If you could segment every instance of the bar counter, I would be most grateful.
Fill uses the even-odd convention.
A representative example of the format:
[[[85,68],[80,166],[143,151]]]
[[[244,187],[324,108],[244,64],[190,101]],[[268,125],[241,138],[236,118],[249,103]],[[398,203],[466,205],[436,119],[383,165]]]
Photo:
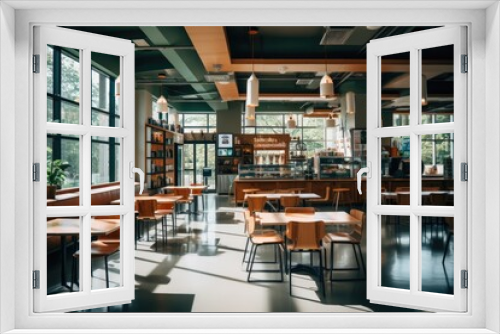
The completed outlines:
[[[242,203],[244,198],[243,190],[248,189],[260,189],[261,191],[270,192],[281,189],[302,188],[302,192],[315,193],[323,197],[325,196],[326,187],[335,188],[349,188],[349,197],[352,203],[366,203],[366,182],[362,182],[362,187],[363,193],[361,196],[357,191],[357,184],[355,178],[332,179],[264,179],[253,178],[243,179],[236,177],[233,183],[233,188],[236,203]],[[423,177],[423,186],[428,187],[438,187],[444,190],[453,189],[453,180],[435,176],[431,177]],[[396,178],[383,176],[382,181],[382,186],[388,191],[395,191],[397,187],[409,187],[409,178]],[[347,198],[342,196],[339,203],[343,204]],[[332,200],[332,193],[330,193],[330,199]]]

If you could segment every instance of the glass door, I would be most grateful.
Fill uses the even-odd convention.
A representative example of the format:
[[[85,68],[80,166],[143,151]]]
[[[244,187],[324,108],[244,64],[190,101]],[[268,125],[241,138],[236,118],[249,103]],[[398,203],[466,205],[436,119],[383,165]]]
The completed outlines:
[[[460,179],[462,164],[467,163],[467,130],[466,126],[467,104],[467,75],[463,69],[462,61],[466,53],[466,29],[461,27],[445,27],[371,41],[367,48],[368,100],[367,132],[368,160],[371,170],[367,183],[367,248],[368,262],[367,295],[371,302],[434,311],[466,311],[467,290],[462,287],[461,279],[467,269],[467,240],[466,235],[467,213],[467,183]],[[407,87],[407,93],[402,96],[391,96],[391,88]],[[388,270],[397,267],[396,271]]]
[[[210,168],[212,172],[210,177],[207,177],[208,192],[214,192],[216,188],[215,177],[215,144],[203,143],[184,144],[185,158],[185,184],[198,183],[205,183],[205,179],[203,176],[203,168]]]
[[[134,45],[129,41],[66,29],[49,27],[35,27],[34,41],[35,67],[33,72],[34,92],[34,223],[34,312],[69,311],[130,302],[134,297],[134,184],[132,169],[134,157]]]

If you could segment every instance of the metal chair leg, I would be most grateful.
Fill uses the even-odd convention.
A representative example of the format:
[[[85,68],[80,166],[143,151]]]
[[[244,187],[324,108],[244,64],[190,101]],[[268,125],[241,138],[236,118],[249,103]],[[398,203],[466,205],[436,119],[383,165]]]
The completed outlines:
[[[109,278],[108,261],[108,256],[104,256],[105,272],[106,284],[106,288],[109,288]]]

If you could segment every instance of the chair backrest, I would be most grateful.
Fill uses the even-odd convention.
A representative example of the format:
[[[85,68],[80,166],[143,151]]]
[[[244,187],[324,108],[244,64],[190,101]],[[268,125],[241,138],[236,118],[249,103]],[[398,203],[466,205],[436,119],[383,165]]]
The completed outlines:
[[[247,198],[248,209],[252,215],[256,212],[262,212],[267,201],[267,197],[265,196],[252,196]]]
[[[161,210],[173,210],[175,206],[175,203],[173,202],[158,202],[157,204],[157,208]]]
[[[402,193],[397,193],[397,204],[400,205],[410,205],[410,194]]]
[[[315,213],[315,208],[313,207],[288,207],[286,208],[285,209],[285,214],[286,216],[291,215],[301,214],[302,215],[314,215]]]
[[[350,214],[352,216],[357,219],[361,221],[361,224],[358,224],[354,225],[354,228],[351,233],[350,233],[352,237],[357,239],[361,241],[363,237],[366,230],[366,216],[365,212],[355,209],[351,209]]]
[[[276,189],[272,192],[277,193],[291,194],[295,192],[294,191],[290,189]]]
[[[293,196],[281,196],[280,199],[280,205],[283,207],[298,207],[300,204],[300,197],[296,195],[291,195]]]
[[[408,192],[410,191],[410,187],[396,187],[395,192]]]
[[[203,190],[205,189],[202,188],[193,188],[191,193],[193,194],[191,195],[198,195],[203,194]],[[191,183],[190,186],[204,186],[203,184],[199,183]]]
[[[430,196],[430,201],[431,205],[440,206],[446,206],[447,198],[447,194],[445,193],[431,193]]]
[[[290,240],[290,249],[295,250],[316,250],[321,248],[321,242],[326,233],[324,221],[290,221],[287,225],[286,233],[286,237]]]
[[[153,199],[140,199],[136,200],[138,207],[138,219],[155,219],[156,217],[155,212],[157,209],[157,200]]]
[[[326,194],[324,198],[322,199],[325,201],[329,201],[330,197],[331,188],[332,187],[328,186],[326,188]]]
[[[191,194],[191,190],[188,188],[174,188],[174,194],[177,196],[182,196],[181,200],[189,200],[189,198]]]

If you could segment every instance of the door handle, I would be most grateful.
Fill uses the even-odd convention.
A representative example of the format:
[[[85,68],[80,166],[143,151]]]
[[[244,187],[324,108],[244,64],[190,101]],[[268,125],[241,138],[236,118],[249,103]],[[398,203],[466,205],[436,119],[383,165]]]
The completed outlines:
[[[145,175],[143,171],[139,168],[134,167],[134,163],[132,162],[133,161],[129,162],[129,177],[132,179],[134,179],[134,175],[135,173],[139,174],[139,176],[140,182],[139,180],[140,185],[140,189],[139,194],[142,194],[144,189],[144,183]]]
[[[366,167],[359,169],[357,173],[357,189],[359,194],[362,194],[361,186],[362,176],[365,172],[367,174],[367,178],[371,178],[371,162],[368,162]]]

